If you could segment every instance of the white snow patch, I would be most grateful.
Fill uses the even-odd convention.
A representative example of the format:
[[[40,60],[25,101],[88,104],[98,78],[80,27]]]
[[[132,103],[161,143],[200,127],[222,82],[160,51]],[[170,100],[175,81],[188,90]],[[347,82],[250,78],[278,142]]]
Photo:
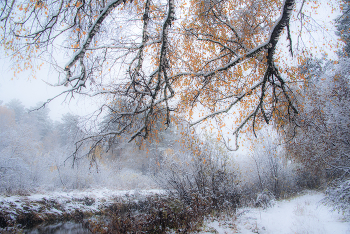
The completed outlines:
[[[343,216],[336,211],[332,211],[332,208],[326,206],[320,202],[324,197],[323,193],[308,191],[305,194],[290,200],[277,201],[274,206],[266,209],[260,208],[242,208],[238,210],[235,216],[220,218],[222,219],[211,221],[206,221],[203,233],[234,233],[249,234],[253,233],[268,234],[290,234],[294,233],[301,234],[350,234],[350,222],[345,220]]]
[[[136,198],[140,196],[159,194],[166,193],[162,190],[113,190],[105,188],[100,189],[93,189],[82,191],[58,192],[47,192],[40,194],[34,194],[27,196],[12,196],[0,195],[0,210],[6,210],[14,220],[17,213],[22,212],[26,210],[37,211],[41,208],[45,208],[41,212],[61,214],[63,212],[74,212],[75,210],[96,212],[103,206],[107,206],[115,201],[115,199],[127,199],[130,197]]]

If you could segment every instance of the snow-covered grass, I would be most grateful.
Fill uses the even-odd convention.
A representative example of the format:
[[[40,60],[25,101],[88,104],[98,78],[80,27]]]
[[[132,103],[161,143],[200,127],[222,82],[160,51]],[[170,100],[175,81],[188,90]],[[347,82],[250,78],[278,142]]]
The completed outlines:
[[[273,206],[266,209],[260,208],[242,208],[238,209],[236,214],[232,216],[222,216],[217,219],[207,221],[201,233],[236,233],[249,234],[253,233],[268,234],[318,234],[350,234],[350,222],[345,220],[343,216],[336,211],[332,211],[332,207],[328,207],[320,202],[324,197],[323,193],[310,191],[304,192],[304,194],[289,200],[277,201]]]
[[[115,198],[126,198],[130,196],[136,197],[140,196],[158,194],[163,193],[163,190],[113,190],[104,188],[102,189],[92,189],[81,191],[75,190],[68,192],[47,192],[39,194],[34,194],[27,196],[12,196],[0,195],[0,207],[2,208],[9,209],[13,208],[20,209],[26,206],[26,204],[31,204],[35,205],[44,201],[54,201],[63,207],[61,208],[67,211],[71,210],[80,209],[82,208],[91,210],[98,209],[98,206],[112,203]]]
[[[17,195],[13,196],[0,195],[0,218],[7,220],[8,225],[16,222],[21,215],[28,216],[28,214],[33,213],[38,214],[44,221],[48,218],[53,219],[61,219],[77,212],[87,213],[92,215],[99,212],[113,203],[118,199],[137,199],[140,197],[162,193],[165,191],[159,190],[122,190],[100,189],[91,189],[89,190],[81,191],[59,192],[47,192],[39,194],[34,194],[26,196],[21,196]]]

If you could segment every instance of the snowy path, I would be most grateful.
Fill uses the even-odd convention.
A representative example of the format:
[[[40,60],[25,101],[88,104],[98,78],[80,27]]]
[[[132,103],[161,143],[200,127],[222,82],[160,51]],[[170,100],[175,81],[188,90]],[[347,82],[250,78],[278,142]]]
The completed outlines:
[[[350,234],[350,222],[344,221],[342,216],[336,212],[329,211],[331,209],[318,202],[325,197],[322,193],[309,192],[306,194],[289,200],[279,201],[272,207],[266,209],[258,208],[246,208],[238,210],[237,215],[237,219],[231,217],[227,217],[218,221],[218,220],[207,222],[202,233],[236,233],[249,234],[253,233],[268,234],[290,234],[294,233],[301,234]]]

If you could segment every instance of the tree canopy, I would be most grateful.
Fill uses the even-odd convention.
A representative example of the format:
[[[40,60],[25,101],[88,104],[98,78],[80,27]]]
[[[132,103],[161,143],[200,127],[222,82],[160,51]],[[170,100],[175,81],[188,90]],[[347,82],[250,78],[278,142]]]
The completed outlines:
[[[72,95],[79,94],[94,97],[103,97],[107,101],[99,108],[98,113],[108,112],[113,114],[110,121],[116,123],[112,129],[104,129],[99,135],[99,141],[126,133],[130,134],[130,140],[140,137],[144,138],[157,134],[160,125],[167,126],[178,119],[184,119],[192,126],[207,122],[218,129],[218,137],[231,149],[227,136],[233,136],[237,145],[237,137],[239,133],[248,129],[253,130],[262,123],[274,120],[279,124],[284,124],[283,120],[293,118],[298,112],[298,105],[294,100],[293,90],[300,88],[297,82],[304,82],[304,77],[297,72],[298,68],[286,63],[285,55],[279,52],[281,45],[287,45],[289,54],[301,63],[304,58],[304,53],[298,54],[294,52],[290,26],[292,17],[305,25],[304,6],[312,2],[307,0],[298,1],[294,0],[192,0],[188,1],[174,0],[101,0],[32,0],[28,1],[6,0],[0,3],[1,43],[16,65],[15,73],[25,69],[34,69],[37,61],[43,60],[48,62],[59,72],[58,81],[54,85],[68,87],[59,95]],[[62,50],[66,54],[62,60]],[[227,126],[228,121],[233,124]]]
[[[341,6],[342,12],[343,14],[336,20],[337,24],[337,33],[341,38],[344,41],[345,45],[342,52],[341,51],[341,55],[349,57],[350,55],[350,31],[349,27],[350,21],[350,1],[348,0],[343,0],[343,4]]]

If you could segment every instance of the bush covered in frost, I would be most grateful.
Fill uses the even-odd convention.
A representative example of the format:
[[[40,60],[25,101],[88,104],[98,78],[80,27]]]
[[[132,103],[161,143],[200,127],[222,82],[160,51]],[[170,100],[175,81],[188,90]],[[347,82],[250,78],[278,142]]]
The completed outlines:
[[[335,182],[333,186],[329,187],[326,191],[326,198],[322,201],[326,204],[331,205],[335,208],[334,209],[344,213],[349,219],[350,217],[350,179],[347,179],[347,180]]]
[[[168,233],[171,231],[178,233],[188,233],[198,231],[203,221],[205,216],[209,215],[211,210],[205,209],[206,205],[203,200],[193,200],[189,205],[180,200],[176,197],[163,195],[161,196],[156,195],[135,199],[131,197],[127,200],[118,200],[103,213],[102,219],[98,220],[90,220],[88,224],[90,230],[94,233],[162,233]]]
[[[271,192],[266,189],[262,192],[257,194],[256,203],[255,201],[255,206],[262,207],[265,209],[265,208],[273,206],[273,205],[275,201],[275,196]]]
[[[184,152],[174,152],[170,155],[166,156],[163,162],[162,169],[157,178],[160,185],[165,189],[187,204],[191,204],[195,200],[203,200],[210,209],[218,209],[235,208],[239,201],[240,195],[238,187],[238,180],[235,171],[235,167],[228,159],[223,150],[215,144],[206,142],[206,144],[197,144],[197,152],[186,151]]]

